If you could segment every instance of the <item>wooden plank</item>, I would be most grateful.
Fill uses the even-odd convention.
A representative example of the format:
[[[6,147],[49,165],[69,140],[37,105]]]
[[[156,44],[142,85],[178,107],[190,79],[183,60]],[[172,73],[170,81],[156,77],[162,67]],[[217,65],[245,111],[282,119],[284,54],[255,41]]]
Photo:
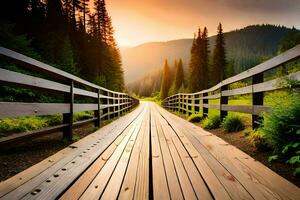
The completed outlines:
[[[252,106],[240,105],[228,105],[222,104],[222,110],[237,112],[247,113],[252,114],[257,114],[257,115],[262,113],[263,112],[269,112],[271,111],[271,107],[269,106],[264,106],[256,105]]]
[[[130,115],[134,115],[139,109],[135,110],[137,111],[128,114],[126,118],[122,118],[113,122],[112,123],[101,128],[101,130],[89,135],[66,148],[53,155],[37,164],[18,174],[0,183],[0,197],[1,197],[15,189],[26,182],[39,174],[43,171],[57,163],[60,159],[64,158],[69,156],[69,153],[75,154],[79,154],[80,148],[81,150],[83,145],[89,145],[90,140],[95,140],[96,137],[107,134],[111,131],[113,131],[116,127],[118,125],[124,121],[127,117],[130,117]]]
[[[161,151],[160,142],[158,137],[157,128],[155,117],[152,110],[153,110],[153,105],[151,105],[151,141],[152,161],[152,170],[153,190],[153,197],[155,200],[164,199],[166,200],[170,199],[169,189],[167,179],[167,177],[163,160],[163,156]]]
[[[203,99],[217,99],[221,97],[221,93],[217,93],[217,94],[207,96],[200,98]]]
[[[29,172],[34,171],[36,173],[23,173],[24,176],[16,176],[22,178],[22,181],[15,181],[19,179],[12,178],[11,181],[6,181],[2,184],[0,188],[4,190],[2,194],[7,194],[3,199],[19,199],[26,194],[31,193],[32,189],[38,187],[40,184],[45,183],[48,178],[53,176],[56,172],[63,168],[67,163],[72,162],[73,159],[81,154],[86,150],[87,146],[93,145],[97,140],[106,140],[120,132],[123,127],[126,128],[135,117],[141,112],[142,106],[140,108],[129,114],[125,117],[120,118],[120,119],[113,122],[109,125],[104,127],[90,136],[87,136],[89,140],[84,139],[77,142],[80,144],[84,143],[84,145],[76,146],[72,152],[58,161],[54,163],[48,168],[44,168],[44,165],[38,164],[38,167],[33,168],[36,170],[25,170]],[[67,180],[67,179],[63,182],[70,182],[73,180]],[[48,163],[48,160],[44,162],[42,163]],[[40,195],[35,195],[36,198]],[[62,190],[65,188],[59,188]]]
[[[229,155],[233,161],[237,168],[244,172],[247,177],[255,183],[260,190],[264,190],[267,195],[265,196],[272,197],[268,199],[297,199],[300,195],[300,189],[268,168],[259,162],[255,160],[248,155],[233,146],[230,145],[222,147],[227,151],[229,150],[233,153]]]
[[[26,195],[23,199],[52,199],[56,198],[84,171],[85,171],[90,164],[113,142],[116,133],[119,136],[120,132],[116,130],[115,133],[109,134],[105,139],[105,137],[92,142],[94,143],[90,146],[86,146],[86,149],[78,155],[70,162],[65,165],[60,169],[56,171],[52,177],[46,178],[52,182],[49,182],[46,181],[41,184],[33,189],[32,191],[40,190],[38,194],[32,195],[32,192]],[[99,140],[99,143],[95,142]],[[116,127],[119,129],[120,127]],[[113,140],[110,139],[113,138]]]
[[[280,85],[280,81],[281,82],[286,79],[296,80],[300,80],[300,71],[298,71],[298,72],[287,75],[287,76],[276,79],[253,85],[253,92],[262,92],[275,90],[283,88],[285,88]]]
[[[167,178],[171,199],[184,199],[183,192],[181,188],[179,180],[173,161],[171,154],[168,147],[166,139],[164,138],[161,126],[159,126],[156,118],[158,114],[152,111],[151,113],[156,121],[156,124],[157,132],[161,148],[162,156],[164,164],[167,177]]]
[[[211,169],[202,156],[188,139],[182,130],[178,129],[178,127],[174,126],[172,126],[177,136],[186,149],[189,154],[189,157],[192,158],[196,166],[209,188],[212,194],[215,199],[231,199],[225,188]]]
[[[5,83],[13,84],[25,87],[36,89],[43,89],[55,91],[60,92],[69,93],[70,91],[70,86],[41,78],[19,73],[0,68],[0,82]],[[79,95],[97,98],[97,93],[77,88],[74,88],[74,94]]]
[[[128,131],[124,131],[113,143],[113,144],[109,146],[93,164],[89,167],[87,171],[83,173],[77,181],[59,198],[62,200],[77,199],[81,198],[80,197],[87,188],[92,181],[108,160],[114,152],[117,147],[128,133]]]
[[[86,190],[79,199],[99,199],[103,193],[103,192],[115,170],[119,173],[118,175],[126,170],[126,167],[122,162],[125,162],[125,165],[126,165],[126,160],[129,159],[132,147],[134,143],[140,128],[141,124],[141,120],[138,120],[138,122],[133,123],[128,130],[129,132],[117,148],[111,157],[106,163],[104,166],[94,179]],[[118,165],[119,160],[122,164]],[[114,177],[116,176],[115,174]],[[114,195],[116,194],[111,194]]]
[[[25,103],[5,102],[0,102],[0,119],[2,118],[17,117],[24,116],[47,115],[59,113],[69,113],[70,111],[70,104],[66,103]],[[87,111],[97,110],[98,106],[97,104],[74,104],[74,112]]]
[[[150,185],[149,181],[150,181],[149,173],[150,145],[150,109],[148,104],[148,111],[145,122],[145,131],[144,135],[142,148],[139,155],[139,163],[136,176],[137,176],[134,194],[134,199],[145,199],[149,198],[150,193],[149,189]]]
[[[192,144],[202,156],[205,161],[209,167],[213,172],[230,196],[230,198],[235,199],[253,199],[245,189],[229,171],[221,165],[217,159],[215,159],[208,149],[203,146],[199,141],[193,137],[191,137],[192,135],[192,131],[186,131],[187,127],[185,125],[186,122],[182,119],[172,114],[166,112],[162,110],[160,110],[161,112],[171,125],[179,129],[181,127],[180,131],[184,131],[184,133]],[[211,135],[212,134],[207,134],[203,135],[202,133],[203,137],[207,137]],[[210,182],[209,181],[205,179],[206,182]]]
[[[237,95],[248,94],[252,93],[253,89],[252,90],[252,85],[248,86],[247,86],[240,88],[234,89],[222,91],[222,96],[232,96]]]
[[[74,94],[77,95],[85,96],[87,97],[98,98],[98,94],[95,92],[93,92],[77,88],[74,88]]]
[[[89,111],[99,110],[98,109],[98,104],[94,103],[95,104],[74,104],[74,112]]]
[[[194,137],[189,140],[193,142],[197,140],[203,144],[219,162],[231,172],[234,176],[247,190],[255,199],[297,199],[296,196],[299,196],[300,189],[295,186],[273,172],[269,169],[253,159],[246,154],[242,152],[235,147],[229,145],[221,139],[215,136],[214,136],[198,127],[186,122],[182,122],[183,120],[178,118],[176,121],[178,127],[182,127],[182,131],[190,132]],[[229,154],[225,153],[227,152],[232,152]],[[244,165],[242,165],[240,161],[242,161]],[[257,173],[262,171],[264,173]],[[270,176],[272,178],[270,181]]]
[[[23,74],[0,68],[0,82],[3,83],[7,83],[14,84],[31,88],[35,88],[51,90],[68,93],[70,90],[70,86],[59,83],[52,81],[28,75]]]
[[[206,108],[219,109],[220,109],[220,105],[214,104],[205,104],[207,103],[203,104],[203,107]]]
[[[157,119],[157,126],[160,126],[161,130],[162,128],[161,135],[158,136],[161,137],[166,140],[166,144],[169,150],[177,173],[178,179],[180,183],[183,195],[185,199],[197,199],[197,196],[195,192],[191,182],[186,171],[175,147],[172,142],[171,138],[165,133],[165,129],[164,127],[168,125],[163,123],[159,121],[162,119],[160,119],[157,114],[156,121]]]
[[[2,118],[13,117],[24,116],[41,115],[45,115],[59,113],[66,113],[70,112],[70,105],[66,103],[20,103],[4,102],[0,102],[0,119]]]
[[[185,148],[178,138],[176,134],[166,121],[160,116],[159,115],[160,121],[167,124],[162,126],[165,137],[168,142],[169,147],[170,151],[174,150],[172,156],[175,155],[173,158],[177,158],[178,161],[182,160],[181,161],[183,168],[180,170],[185,170],[192,187],[193,192],[188,190],[183,187],[182,188],[184,194],[185,192],[189,195],[191,195],[191,193],[195,192],[197,198],[200,199],[200,198],[207,199],[212,199],[210,192],[206,186],[206,184],[203,180],[194,163],[191,157],[187,152]],[[194,197],[184,195],[186,199],[190,199]],[[187,184],[185,183],[180,184],[186,186]],[[179,170],[177,170],[177,171],[179,175]],[[180,137],[182,136],[181,134]]]
[[[146,117],[147,118],[143,120],[141,128],[135,144],[133,148],[131,157],[130,158],[124,179],[122,185],[121,189],[119,193],[118,199],[133,199],[136,184],[138,166],[140,161],[139,159],[142,148],[146,141],[144,140],[147,133],[146,127],[148,120],[147,115],[149,115],[149,108],[147,108]]]
[[[132,169],[132,164],[139,161],[135,155],[139,156],[140,148],[143,141],[146,129],[145,123],[146,123],[148,111],[147,105],[145,111],[143,115],[137,131],[137,136],[135,136],[135,142],[132,138],[131,140],[126,148],[125,152],[123,152],[122,156],[118,163],[116,168],[107,185],[101,199],[117,199],[119,193],[125,192],[125,196],[129,195],[127,199],[132,199],[135,183],[134,185],[137,176],[136,172],[137,168]],[[127,177],[130,174],[134,176]],[[125,182],[126,185],[125,188],[123,187]],[[124,176],[124,181],[122,180]],[[131,173],[129,171],[131,170]]]

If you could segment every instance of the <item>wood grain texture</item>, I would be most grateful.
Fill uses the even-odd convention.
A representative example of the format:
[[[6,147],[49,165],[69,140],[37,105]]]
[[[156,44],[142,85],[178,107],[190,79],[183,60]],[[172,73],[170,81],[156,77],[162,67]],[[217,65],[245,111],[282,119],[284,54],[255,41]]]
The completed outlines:
[[[265,200],[282,199],[298,200],[300,195],[300,190],[295,186],[246,154],[210,133],[168,112],[154,103],[142,102],[138,109],[104,127],[95,133],[73,144],[77,148],[67,148],[63,150],[39,164],[0,184],[0,199],[59,199],[63,200],[72,199],[215,199],[219,200],[240,199],[260,199]]]

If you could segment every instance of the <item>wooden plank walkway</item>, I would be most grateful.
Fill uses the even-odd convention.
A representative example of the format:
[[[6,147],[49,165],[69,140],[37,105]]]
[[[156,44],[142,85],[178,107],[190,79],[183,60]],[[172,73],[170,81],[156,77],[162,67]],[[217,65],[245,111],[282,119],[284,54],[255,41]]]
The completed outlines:
[[[9,179],[0,183],[0,199],[12,200],[17,199],[127,199],[225,199],[288,199],[293,200],[300,199],[300,189],[241,151],[208,132],[172,114],[153,103],[142,101],[140,106],[129,114],[115,121],[83,139],[32,167]]]

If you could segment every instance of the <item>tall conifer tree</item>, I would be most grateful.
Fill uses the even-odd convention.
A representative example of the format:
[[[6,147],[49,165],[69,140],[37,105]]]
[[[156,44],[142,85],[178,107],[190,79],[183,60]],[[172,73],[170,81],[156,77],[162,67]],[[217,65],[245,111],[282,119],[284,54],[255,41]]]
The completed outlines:
[[[89,5],[89,0],[82,0],[81,5],[82,9],[83,21],[83,26],[86,33],[86,21],[87,23],[86,15],[87,17],[90,12]]]
[[[161,88],[161,94],[160,92],[161,99],[165,99],[168,95],[171,84],[170,81],[170,68],[168,64],[168,61],[166,60],[164,65],[162,81]]]
[[[223,33],[222,24],[220,23],[219,22],[218,31],[213,57],[213,63],[212,68],[211,79],[213,79],[213,84],[216,84],[223,80],[225,76],[225,71],[227,62],[226,61],[225,42],[224,36]]]
[[[182,59],[180,59],[176,67],[176,73],[175,75],[174,88],[176,94],[183,85],[184,83],[184,75],[183,66]]]
[[[200,63],[199,62],[199,46],[201,38],[201,31],[199,27],[198,32],[198,33],[197,37],[195,33],[194,38],[194,39],[191,50],[191,57],[189,65],[189,70],[190,74],[189,81],[189,91],[191,92],[195,92],[198,90],[199,86],[199,78],[200,74],[199,67]]]
[[[208,84],[209,68],[209,46],[208,35],[208,31],[206,27],[205,27],[202,33],[202,35],[201,39],[202,39],[201,43],[200,58],[201,67],[200,68],[201,72],[200,73],[200,81],[201,85],[200,86],[200,90],[203,90],[208,88]]]

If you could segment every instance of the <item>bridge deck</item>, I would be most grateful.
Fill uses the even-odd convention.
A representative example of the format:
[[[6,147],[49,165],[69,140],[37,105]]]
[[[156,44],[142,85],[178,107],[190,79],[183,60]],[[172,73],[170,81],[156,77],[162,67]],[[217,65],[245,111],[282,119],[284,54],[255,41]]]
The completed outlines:
[[[248,199],[299,199],[300,192],[298,188],[246,154],[217,137],[186,121],[166,111],[153,103],[142,102],[136,110],[104,127],[98,131],[81,140],[34,166],[0,184],[0,199],[53,199],[57,198],[64,199],[149,199]]]

